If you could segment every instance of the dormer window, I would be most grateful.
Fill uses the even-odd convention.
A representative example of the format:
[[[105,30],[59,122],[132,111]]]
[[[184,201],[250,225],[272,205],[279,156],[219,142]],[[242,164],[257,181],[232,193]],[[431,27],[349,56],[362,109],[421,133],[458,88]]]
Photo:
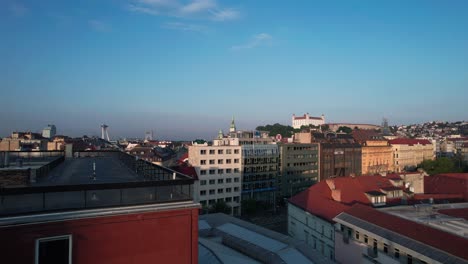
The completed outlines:
[[[371,202],[373,206],[384,206],[386,203],[386,194],[379,191],[370,191],[365,193],[368,198]]]

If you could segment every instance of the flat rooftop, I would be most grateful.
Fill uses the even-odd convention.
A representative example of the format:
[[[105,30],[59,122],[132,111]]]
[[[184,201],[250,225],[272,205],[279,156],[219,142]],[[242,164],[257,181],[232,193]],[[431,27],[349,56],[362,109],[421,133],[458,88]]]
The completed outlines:
[[[0,189],[0,218],[11,216],[49,212],[87,210],[98,208],[118,207],[164,203],[170,203],[188,201],[193,201],[193,179],[185,174],[142,160],[123,152],[117,151],[87,151],[83,152],[76,152],[68,157],[57,156],[50,162],[36,169],[31,169],[24,174],[24,170],[19,174],[12,170],[11,175],[7,172],[0,176],[5,182],[7,178],[14,179],[21,179],[20,184],[9,184]]]
[[[290,237],[225,214],[218,213],[216,214],[201,215],[199,218],[199,248],[202,248],[199,257],[199,263],[283,263],[334,263],[317,252],[309,248],[304,241],[300,241]]]
[[[115,156],[96,156],[94,157],[84,157],[67,159],[49,172],[48,174],[41,178],[38,179],[32,186],[68,185],[75,184],[91,184],[104,183],[127,182],[141,181],[145,179],[126,166]]]
[[[429,226],[461,237],[468,238],[468,221],[463,217],[451,213],[451,211],[462,212],[466,215],[468,208],[468,203],[454,203],[452,204],[422,204],[411,206],[397,206],[377,209],[379,210],[414,222],[415,222]]]

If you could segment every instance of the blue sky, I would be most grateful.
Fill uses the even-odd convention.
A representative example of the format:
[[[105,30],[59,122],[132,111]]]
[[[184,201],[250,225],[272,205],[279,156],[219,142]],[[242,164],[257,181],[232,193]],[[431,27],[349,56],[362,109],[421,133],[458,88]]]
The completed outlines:
[[[0,135],[5,136],[13,130],[38,131],[49,123],[55,123],[60,133],[74,136],[99,134],[99,124],[108,123],[111,136],[120,137],[143,136],[145,130],[153,130],[158,138],[180,139],[209,138],[216,136],[218,129],[228,129],[231,117],[236,116],[238,128],[252,129],[259,125],[277,122],[289,125],[292,113],[319,115],[323,113],[330,122],[380,123],[383,117],[387,117],[392,125],[437,120],[468,120],[468,1],[461,1],[256,1],[188,0],[134,0],[32,1],[0,0]]]

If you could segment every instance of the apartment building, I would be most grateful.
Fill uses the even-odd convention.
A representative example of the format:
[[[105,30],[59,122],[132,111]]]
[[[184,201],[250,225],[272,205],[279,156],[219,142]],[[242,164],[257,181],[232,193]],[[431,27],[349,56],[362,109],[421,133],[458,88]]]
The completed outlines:
[[[241,172],[242,168],[241,153],[241,146],[238,145],[238,141],[227,139],[219,138],[210,145],[206,142],[194,143],[188,148],[188,160],[190,165],[194,167],[198,176],[198,181],[195,181],[194,188],[194,200],[206,207],[212,206],[217,202],[223,201],[230,206],[232,215],[240,215],[241,211]]]
[[[394,164],[394,169],[397,173],[405,170],[409,168],[414,168],[420,163],[425,160],[430,160],[434,159],[433,149],[433,145],[429,140],[417,139],[402,138],[399,138],[388,141],[392,147]]]
[[[354,139],[362,146],[362,156],[361,160],[362,164],[362,174],[371,174],[382,173],[386,172],[393,171],[393,155],[392,148],[389,143],[384,137],[380,135],[374,130],[354,130],[352,134]]]

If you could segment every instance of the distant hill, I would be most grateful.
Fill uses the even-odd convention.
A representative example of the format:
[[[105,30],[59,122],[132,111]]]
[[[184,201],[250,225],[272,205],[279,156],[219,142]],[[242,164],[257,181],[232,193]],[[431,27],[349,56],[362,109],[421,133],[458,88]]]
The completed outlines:
[[[293,127],[292,126],[288,126],[282,125],[278,123],[276,123],[273,125],[268,124],[264,126],[259,126],[255,129],[261,131],[267,131],[269,132],[269,136],[276,136],[277,134],[281,134],[283,138],[284,137],[291,137],[294,133],[295,131]]]

